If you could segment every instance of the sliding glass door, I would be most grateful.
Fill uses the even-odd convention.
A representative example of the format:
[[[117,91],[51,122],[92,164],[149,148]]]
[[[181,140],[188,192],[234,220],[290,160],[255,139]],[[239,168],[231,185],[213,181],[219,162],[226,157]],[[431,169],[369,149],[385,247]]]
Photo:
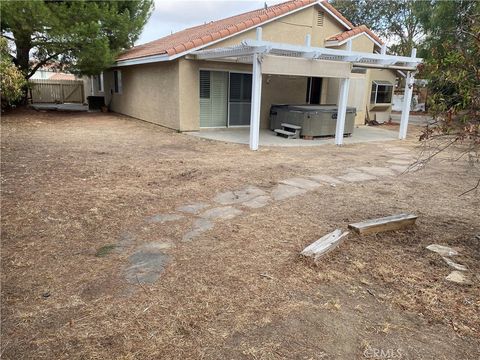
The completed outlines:
[[[249,126],[250,122],[252,76],[251,74],[220,71],[200,70],[200,127],[205,128],[224,127]]]
[[[229,96],[229,126],[249,126],[250,124],[251,96],[252,84],[252,75],[244,73],[234,73],[230,73]]]

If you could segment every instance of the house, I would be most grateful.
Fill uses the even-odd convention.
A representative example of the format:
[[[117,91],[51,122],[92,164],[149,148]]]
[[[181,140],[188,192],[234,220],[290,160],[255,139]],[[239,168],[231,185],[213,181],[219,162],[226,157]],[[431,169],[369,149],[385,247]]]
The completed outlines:
[[[335,104],[339,106],[337,125],[337,145],[342,143],[339,132],[343,133],[342,123],[345,119],[347,105],[356,108],[355,124],[364,124],[367,111],[371,119],[385,120],[389,118],[393,89],[398,70],[408,71],[410,83],[420,58],[388,56],[383,41],[364,25],[356,27],[325,0],[293,0],[287,2],[186,29],[165,37],[127,50],[118,57],[115,66],[94,79],[97,94],[103,95],[111,110],[180,131],[197,131],[203,128],[247,126],[251,128],[251,149],[258,147],[258,128],[268,128],[270,109],[273,104]],[[406,135],[406,123],[402,130]]]
[[[36,72],[29,78],[35,80],[77,80],[77,77],[73,74],[67,73],[60,71],[60,65],[57,63],[50,63],[44,65],[38,69],[37,68]]]

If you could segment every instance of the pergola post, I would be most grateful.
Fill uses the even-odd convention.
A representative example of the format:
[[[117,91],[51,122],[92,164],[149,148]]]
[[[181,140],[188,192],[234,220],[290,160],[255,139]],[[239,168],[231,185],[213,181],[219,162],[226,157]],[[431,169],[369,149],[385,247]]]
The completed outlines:
[[[340,81],[339,97],[337,118],[336,127],[335,140],[335,144],[339,146],[343,144],[344,131],[347,106],[349,89],[350,80],[349,78],[345,78]]]
[[[407,74],[405,81],[404,98],[401,116],[400,128],[399,133],[399,139],[406,139],[408,126],[409,116],[410,110],[413,91],[414,78],[413,73],[409,71]],[[414,58],[416,57],[416,49],[412,49],[411,57]]]
[[[261,94],[262,81],[261,60],[258,53],[253,53],[252,74],[252,94],[251,105],[250,128],[249,146],[251,150],[258,150],[259,142],[260,120]],[[262,34],[262,30],[260,26],[257,30],[257,40],[261,40]]]
[[[401,116],[400,128],[399,133],[399,139],[406,139],[411,103],[412,96],[413,90],[413,77],[411,72],[407,72],[406,80],[405,81],[404,98]]]

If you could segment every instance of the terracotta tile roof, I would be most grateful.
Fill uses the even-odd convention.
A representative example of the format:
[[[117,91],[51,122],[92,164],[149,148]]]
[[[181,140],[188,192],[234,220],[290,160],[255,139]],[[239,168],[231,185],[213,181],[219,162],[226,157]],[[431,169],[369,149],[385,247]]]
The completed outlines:
[[[264,22],[280,16],[286,13],[317,2],[316,0],[292,0],[286,2],[234,16],[224,19],[186,29],[154,41],[141,45],[136,46],[119,55],[116,61],[139,58],[149,56],[165,54],[171,56],[231,35]],[[336,11],[340,17],[339,13],[329,4],[325,0],[324,4],[332,11]],[[343,20],[348,23],[348,20]]]
[[[117,57],[117,61],[127,60],[163,54],[171,56],[209,43],[229,36],[249,28],[253,28],[260,24],[295,10],[319,2],[316,0],[291,0],[286,2],[223,19],[183,30],[157,40],[144,44],[136,46],[124,52]],[[321,5],[327,9],[337,17],[350,28],[354,28],[354,25],[329,3],[325,0],[320,0]],[[381,42],[367,27],[367,31],[372,37]]]
[[[383,44],[383,41],[376,35],[365,25],[360,25],[362,26],[355,27],[350,30],[337,34],[328,38],[327,41],[338,41],[340,42],[359,34],[364,33],[366,33],[376,41],[381,44]]]
[[[49,77],[49,80],[76,80],[75,75],[71,74],[63,73],[56,73]]]

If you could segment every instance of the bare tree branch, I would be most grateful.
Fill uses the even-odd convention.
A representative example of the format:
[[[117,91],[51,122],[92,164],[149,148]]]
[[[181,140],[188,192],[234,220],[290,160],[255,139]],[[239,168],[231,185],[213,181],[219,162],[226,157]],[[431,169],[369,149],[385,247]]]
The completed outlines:
[[[480,186],[480,178],[479,178],[475,186],[472,188],[466,191],[459,195],[459,197],[464,195],[470,192],[475,190],[476,189]]]

